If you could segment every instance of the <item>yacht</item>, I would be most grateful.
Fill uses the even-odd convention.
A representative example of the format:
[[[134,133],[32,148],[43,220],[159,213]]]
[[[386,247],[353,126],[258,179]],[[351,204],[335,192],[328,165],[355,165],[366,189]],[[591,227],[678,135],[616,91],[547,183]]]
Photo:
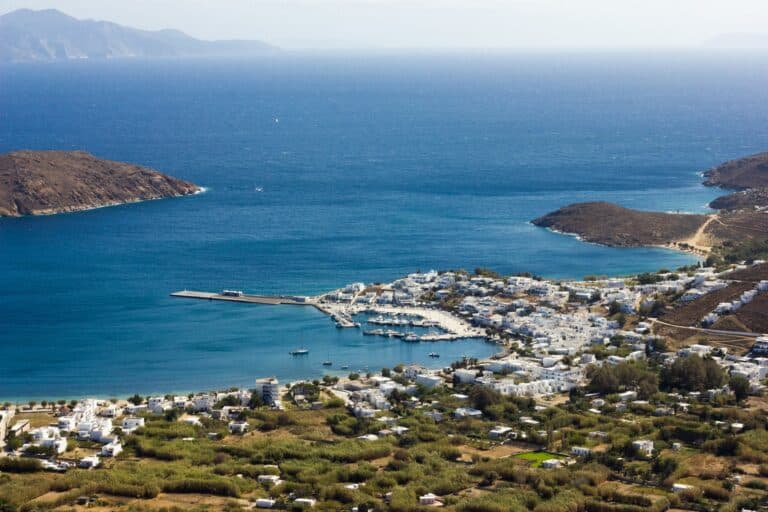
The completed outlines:
[[[299,348],[291,351],[290,354],[294,356],[305,355],[309,354],[309,349],[305,348]]]

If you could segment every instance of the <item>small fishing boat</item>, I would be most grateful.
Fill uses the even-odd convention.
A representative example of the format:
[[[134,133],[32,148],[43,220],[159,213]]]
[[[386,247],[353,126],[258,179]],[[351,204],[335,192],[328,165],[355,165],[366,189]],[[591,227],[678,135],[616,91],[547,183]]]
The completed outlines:
[[[291,351],[289,353],[293,356],[306,355],[309,353],[309,349],[305,348],[299,348]]]
[[[323,366],[332,366],[332,361],[328,360],[322,363]]]
[[[441,356],[437,353],[435,352],[431,352],[427,355],[432,358],[438,358]]]

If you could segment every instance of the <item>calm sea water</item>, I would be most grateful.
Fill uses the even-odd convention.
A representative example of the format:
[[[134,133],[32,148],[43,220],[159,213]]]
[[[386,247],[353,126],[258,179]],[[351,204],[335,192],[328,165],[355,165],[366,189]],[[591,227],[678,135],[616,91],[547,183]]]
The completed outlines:
[[[442,364],[462,354],[486,356],[495,348],[478,341],[411,345],[335,329],[328,319],[311,309],[207,303],[172,299],[167,294],[174,290],[235,288],[264,293],[315,293],[353,281],[383,281],[417,269],[489,266],[504,272],[528,271],[555,278],[636,272],[691,263],[691,257],[663,250],[604,248],[535,228],[527,221],[567,203],[600,198],[643,209],[699,211],[719,192],[699,186],[697,173],[719,162],[768,148],[768,58],[764,55],[502,55],[288,55],[249,61],[177,61],[80,63],[0,66],[0,149],[86,149],[102,157],[145,164],[209,188],[203,195],[49,217],[0,219],[0,399],[65,397],[194,390],[251,383],[256,376],[276,375],[282,379],[320,376],[325,358],[354,369],[410,362]],[[291,358],[287,351],[302,344],[312,349],[308,358]],[[439,363],[426,357],[434,349],[443,355]]]

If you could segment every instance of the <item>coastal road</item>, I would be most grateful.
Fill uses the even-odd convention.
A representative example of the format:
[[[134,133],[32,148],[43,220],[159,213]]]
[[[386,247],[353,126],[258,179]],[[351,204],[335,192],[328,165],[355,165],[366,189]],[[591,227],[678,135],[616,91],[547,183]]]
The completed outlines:
[[[729,336],[748,337],[754,338],[766,336],[766,333],[760,333],[737,331],[732,331],[711,329],[696,327],[678,325],[669,323],[656,319],[650,319],[653,324],[658,324],[674,328],[683,329],[712,334]]]

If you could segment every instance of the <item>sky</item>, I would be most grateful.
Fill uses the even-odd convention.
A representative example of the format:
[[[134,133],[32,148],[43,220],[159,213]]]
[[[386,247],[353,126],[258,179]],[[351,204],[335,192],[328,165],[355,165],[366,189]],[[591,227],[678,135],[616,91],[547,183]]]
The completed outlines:
[[[432,49],[470,48],[556,49],[595,49],[699,47],[708,39],[725,33],[768,33],[768,0],[0,0],[0,14],[20,8],[56,8],[76,17],[108,20],[142,29],[176,28],[201,39],[260,39],[288,49],[324,48],[371,49],[419,48]]]

